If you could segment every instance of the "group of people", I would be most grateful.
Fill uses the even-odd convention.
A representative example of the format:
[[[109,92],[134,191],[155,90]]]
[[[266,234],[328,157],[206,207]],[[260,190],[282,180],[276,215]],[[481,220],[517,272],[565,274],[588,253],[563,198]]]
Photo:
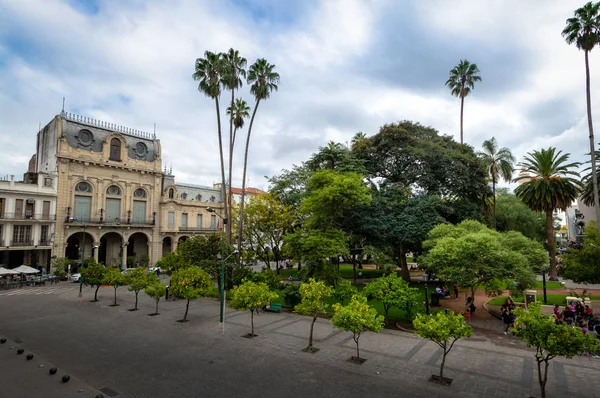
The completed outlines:
[[[510,334],[508,333],[509,328],[514,327],[514,323],[516,319],[516,314],[515,316],[513,312],[517,306],[511,298],[507,298],[503,304],[501,308],[501,314],[502,320],[505,326],[504,334],[506,335]]]
[[[435,292],[436,290],[436,294],[442,298],[451,298],[451,293],[447,286],[443,285],[439,285],[441,286],[436,287]],[[454,287],[454,293],[456,297],[457,298],[458,298],[459,292],[459,286],[455,284]]]
[[[565,323],[587,329],[590,323],[595,325],[600,323],[600,320],[594,317],[593,311],[589,305],[584,305],[579,301],[575,302],[570,301],[564,308],[562,312],[558,304],[554,306],[553,313],[556,323]]]

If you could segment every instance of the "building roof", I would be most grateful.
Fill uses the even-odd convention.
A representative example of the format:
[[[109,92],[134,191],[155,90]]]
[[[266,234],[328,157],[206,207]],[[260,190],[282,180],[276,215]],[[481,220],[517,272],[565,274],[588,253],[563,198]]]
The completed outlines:
[[[254,195],[265,194],[266,192],[261,190],[257,188],[247,187],[245,190],[246,194]],[[233,194],[241,195],[242,193],[242,189],[240,188],[232,187],[231,190]]]

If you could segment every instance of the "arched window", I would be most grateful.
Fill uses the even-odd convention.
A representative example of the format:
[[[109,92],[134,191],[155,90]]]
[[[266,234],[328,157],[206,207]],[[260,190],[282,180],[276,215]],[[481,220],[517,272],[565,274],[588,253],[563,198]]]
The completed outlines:
[[[92,188],[90,184],[86,182],[81,182],[76,185],[75,190],[78,192],[86,192],[90,193],[92,192]]]
[[[198,194],[196,197],[197,202],[198,201],[202,201],[202,195]]]
[[[111,185],[113,186],[109,186],[106,191],[107,195],[115,196],[119,196],[121,195],[121,191],[119,187],[115,185]]]
[[[139,188],[134,191],[134,197],[137,198],[146,198],[146,191],[144,189],[140,188]]]
[[[168,197],[171,199],[175,198],[174,197],[174,191],[172,187],[171,189],[169,189]]]
[[[216,198],[214,197],[216,196],[211,196],[210,201],[211,202],[213,202],[214,203]]]
[[[117,161],[121,161],[121,141],[117,138],[112,138],[110,144],[110,154],[109,159],[112,160]]]
[[[187,200],[188,196],[187,193],[182,193],[181,198],[183,200]]]

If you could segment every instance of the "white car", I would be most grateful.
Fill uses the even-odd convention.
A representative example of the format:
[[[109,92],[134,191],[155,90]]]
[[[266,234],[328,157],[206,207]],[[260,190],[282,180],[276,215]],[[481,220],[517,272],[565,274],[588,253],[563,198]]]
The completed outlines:
[[[148,271],[152,273],[156,273],[158,271],[162,273],[162,269],[161,271],[160,267],[152,267],[148,268]]]
[[[78,282],[81,277],[81,274],[80,273],[76,273],[71,275],[71,280],[74,282]]]

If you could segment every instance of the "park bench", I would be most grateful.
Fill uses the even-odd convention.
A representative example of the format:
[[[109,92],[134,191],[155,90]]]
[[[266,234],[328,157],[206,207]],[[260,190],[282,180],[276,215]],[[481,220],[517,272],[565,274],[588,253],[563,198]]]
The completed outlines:
[[[278,303],[270,303],[265,309],[265,311],[272,312],[280,312],[281,308],[282,308],[282,304]]]
[[[300,281],[301,279],[302,278],[298,275],[291,275],[288,277],[288,281]]]

